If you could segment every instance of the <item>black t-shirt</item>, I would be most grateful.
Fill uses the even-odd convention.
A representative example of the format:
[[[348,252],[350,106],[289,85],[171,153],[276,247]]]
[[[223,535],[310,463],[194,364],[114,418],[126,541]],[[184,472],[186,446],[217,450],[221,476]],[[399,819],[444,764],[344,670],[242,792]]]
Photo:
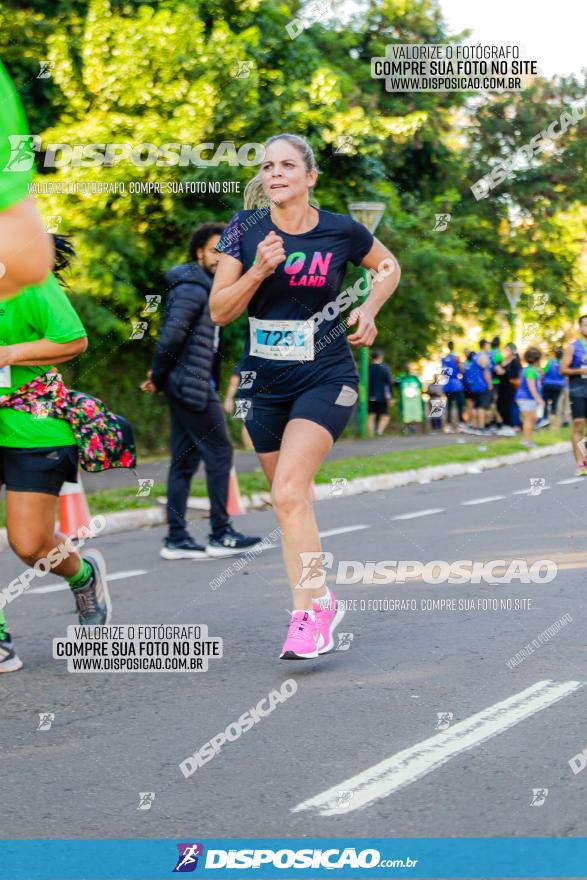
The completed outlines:
[[[521,363],[517,355],[506,365],[501,364],[504,370],[504,375],[500,377],[500,380],[498,388],[498,393],[506,396],[510,395],[511,396],[515,395],[517,388],[510,380],[519,380],[522,369]]]
[[[391,397],[393,380],[389,369],[387,365],[382,363],[372,363],[369,367],[369,399],[373,401],[385,401],[389,395]]]
[[[302,234],[285,233],[273,223],[268,209],[239,211],[231,220],[217,246],[218,251],[227,253],[242,263],[244,273],[254,264],[258,245],[272,230],[283,238],[286,259],[259,287],[248,305],[249,331],[241,369],[256,373],[248,395],[295,396],[312,385],[335,381],[357,382],[357,372],[342,323],[360,301],[358,297],[346,307],[333,305],[341,291],[348,261],[358,266],[372,247],[373,235],[362,225],[350,217],[318,209],[319,218],[316,227]],[[318,325],[309,319],[321,312],[324,318]],[[290,345],[297,357],[285,358]],[[312,346],[313,337],[313,359],[307,359]],[[278,358],[267,357],[271,352],[280,354]],[[277,324],[273,322],[299,322],[299,324]]]

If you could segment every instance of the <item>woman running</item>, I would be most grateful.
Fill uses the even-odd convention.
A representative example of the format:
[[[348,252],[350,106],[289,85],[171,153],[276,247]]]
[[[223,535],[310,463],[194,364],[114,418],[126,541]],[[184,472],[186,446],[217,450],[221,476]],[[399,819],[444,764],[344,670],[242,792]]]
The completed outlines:
[[[223,327],[248,309],[249,337],[241,367],[242,378],[238,412],[244,418],[261,465],[271,486],[273,505],[281,530],[284,561],[293,598],[292,618],[280,657],[284,659],[312,658],[333,649],[333,632],[344,614],[326,585],[319,534],[311,501],[312,482],[330,448],[348,423],[358,397],[358,374],[343,328],[358,324],[348,341],[354,346],[371,345],[377,334],[374,318],[399,283],[400,270],[393,256],[364,226],[346,216],[318,209],[308,201],[319,174],[312,149],[302,137],[283,133],[267,140],[261,170],[245,189],[245,209],[234,216],[217,246],[221,254],[210,299],[211,318]],[[357,286],[341,291],[347,262],[366,267],[374,280],[367,300],[351,310],[348,319],[344,313],[365,291]]]
[[[38,417],[30,413],[0,406],[0,486],[6,486],[6,524],[9,545],[27,567],[47,559],[53,571],[65,579],[73,591],[80,624],[104,624],[110,621],[110,604],[104,562],[98,550],[87,550],[81,558],[75,551],[68,554],[64,548],[65,536],[55,531],[58,498],[63,482],[76,482],[78,450],[73,432],[67,420]],[[10,394],[43,375],[54,365],[69,361],[87,349],[86,331],[68,298],[53,275],[49,275],[42,283],[25,287],[13,295],[0,292],[0,395]],[[0,609],[0,672],[14,672],[22,667],[6,627],[4,613]],[[58,252],[57,272],[65,263]]]

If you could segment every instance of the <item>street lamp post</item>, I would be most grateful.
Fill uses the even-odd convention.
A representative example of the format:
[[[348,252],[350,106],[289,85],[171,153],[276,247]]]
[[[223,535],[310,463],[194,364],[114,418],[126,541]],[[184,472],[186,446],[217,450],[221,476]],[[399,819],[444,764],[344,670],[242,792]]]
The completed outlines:
[[[516,308],[520,299],[523,290],[524,284],[518,281],[511,281],[509,282],[504,282],[502,286],[510,306],[510,323],[512,331],[512,337],[515,344],[517,345],[517,317]]]
[[[359,414],[360,420],[360,437],[364,439],[367,435],[368,391],[369,361],[369,346],[360,346]],[[351,217],[362,224],[374,233],[385,211],[385,204],[380,202],[349,202],[348,209]],[[369,277],[365,268],[361,268],[366,292],[361,298],[363,302],[368,294],[367,287],[369,283]]]

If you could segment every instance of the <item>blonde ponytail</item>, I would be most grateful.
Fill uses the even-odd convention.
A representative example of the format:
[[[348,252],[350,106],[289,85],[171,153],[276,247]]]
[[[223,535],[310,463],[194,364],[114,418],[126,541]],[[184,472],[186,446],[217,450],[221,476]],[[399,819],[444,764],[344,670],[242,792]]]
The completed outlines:
[[[264,191],[260,174],[256,174],[247,184],[244,191],[244,210],[256,209],[270,206],[270,201]]]

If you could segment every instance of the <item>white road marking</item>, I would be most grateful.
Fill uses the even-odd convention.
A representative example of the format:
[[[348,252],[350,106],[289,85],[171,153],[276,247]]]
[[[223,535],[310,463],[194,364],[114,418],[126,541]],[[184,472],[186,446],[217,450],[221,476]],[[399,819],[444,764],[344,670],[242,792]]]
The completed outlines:
[[[586,477],[575,477],[557,481],[557,485],[565,485],[580,482],[587,482]]]
[[[366,529],[370,527],[369,525],[355,525],[351,526],[343,527],[322,531],[319,532],[320,537],[325,537]]]
[[[70,589],[69,584],[65,581],[55,582],[41,587],[31,588],[25,591],[25,593],[35,593],[39,594],[44,593],[50,593]],[[129,570],[127,571],[115,572],[107,575],[107,581],[115,581],[146,574],[147,570]]]
[[[533,494],[537,496],[541,494],[541,492],[545,491],[553,487],[547,486],[542,487],[538,487],[538,490],[534,489],[530,489],[518,490],[512,493],[514,495],[518,495]]]
[[[408,520],[424,516],[427,516],[443,512],[446,510],[443,508],[436,508],[432,509],[427,509],[408,514],[398,515],[391,518],[394,520]]]
[[[321,816],[332,816],[363,808],[369,804],[403,788],[446,763],[450,759],[504,731],[582,687],[584,683],[580,681],[569,681],[561,683],[546,680],[537,683],[521,692],[479,712],[428,739],[404,750],[321,793],[295,806],[292,811],[316,810]],[[340,790],[352,793],[352,797],[340,805]]]
[[[500,500],[504,500],[506,496],[502,495],[497,495],[495,496],[489,496],[470,500],[461,502],[461,506],[470,506],[483,504]]]

